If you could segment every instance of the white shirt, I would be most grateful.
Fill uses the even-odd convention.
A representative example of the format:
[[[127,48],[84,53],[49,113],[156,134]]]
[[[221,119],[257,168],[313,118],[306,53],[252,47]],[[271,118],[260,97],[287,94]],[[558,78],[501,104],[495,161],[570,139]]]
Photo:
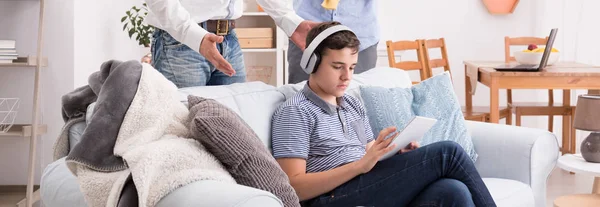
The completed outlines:
[[[198,50],[203,37],[209,32],[197,24],[210,19],[225,19],[229,14],[229,5],[231,0],[145,0],[149,11],[145,21],[149,24],[166,31],[177,40],[193,49]],[[275,23],[290,37],[298,26],[304,19],[298,16],[293,9],[292,0],[256,0],[259,5],[263,8],[265,12],[273,18]],[[234,0],[233,8],[233,13],[230,19],[236,19],[242,16],[243,10],[243,0]]]

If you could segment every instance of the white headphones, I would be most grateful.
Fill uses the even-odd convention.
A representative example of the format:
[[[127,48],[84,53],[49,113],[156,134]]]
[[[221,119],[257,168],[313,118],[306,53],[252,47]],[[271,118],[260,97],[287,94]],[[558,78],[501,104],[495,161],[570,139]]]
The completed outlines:
[[[320,54],[315,54],[314,50],[318,47],[321,42],[331,35],[337,32],[342,31],[353,31],[346,26],[342,25],[336,25],[323,31],[315,37],[304,51],[301,59],[300,64],[302,68],[307,74],[311,74],[320,61]]]

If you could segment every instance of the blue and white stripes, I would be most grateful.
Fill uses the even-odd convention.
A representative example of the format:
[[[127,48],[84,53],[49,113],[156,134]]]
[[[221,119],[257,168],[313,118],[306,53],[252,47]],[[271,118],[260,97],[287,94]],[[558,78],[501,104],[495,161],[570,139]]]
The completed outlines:
[[[274,158],[300,158],[307,160],[307,173],[330,170],[344,164],[358,160],[365,154],[365,148],[367,143],[373,140],[373,134],[366,115],[365,109],[357,99],[348,95],[338,98],[338,106],[328,104],[316,95],[306,84],[303,90],[280,106],[274,113],[272,121],[272,149]]]

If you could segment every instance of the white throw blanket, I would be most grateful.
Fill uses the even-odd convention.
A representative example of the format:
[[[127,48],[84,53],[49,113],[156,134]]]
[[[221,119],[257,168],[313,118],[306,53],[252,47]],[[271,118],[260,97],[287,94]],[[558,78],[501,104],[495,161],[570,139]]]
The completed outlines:
[[[186,106],[180,102],[177,92],[177,87],[148,64],[144,64],[138,89],[120,128],[114,149],[114,154],[124,159],[128,169],[114,172],[102,172],[93,170],[76,162],[67,162],[68,167],[78,179],[82,191],[89,206],[101,206],[116,207],[127,177],[131,174],[138,193],[139,201],[139,206],[153,206],[166,195],[181,186],[200,180],[214,180],[235,183],[235,181],[216,158],[211,154],[197,141],[190,138],[187,126],[189,112]]]

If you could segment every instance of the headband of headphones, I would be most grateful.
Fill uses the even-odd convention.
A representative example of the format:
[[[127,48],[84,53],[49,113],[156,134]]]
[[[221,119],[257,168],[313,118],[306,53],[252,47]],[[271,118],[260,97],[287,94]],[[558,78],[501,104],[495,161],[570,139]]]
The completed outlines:
[[[346,26],[342,25],[335,25],[335,26],[328,28],[320,33],[315,37],[304,51],[301,59],[300,64],[303,70],[308,74],[312,73],[319,59],[318,55],[313,52],[319,45],[323,41],[328,37],[333,34],[340,31],[353,31]]]

